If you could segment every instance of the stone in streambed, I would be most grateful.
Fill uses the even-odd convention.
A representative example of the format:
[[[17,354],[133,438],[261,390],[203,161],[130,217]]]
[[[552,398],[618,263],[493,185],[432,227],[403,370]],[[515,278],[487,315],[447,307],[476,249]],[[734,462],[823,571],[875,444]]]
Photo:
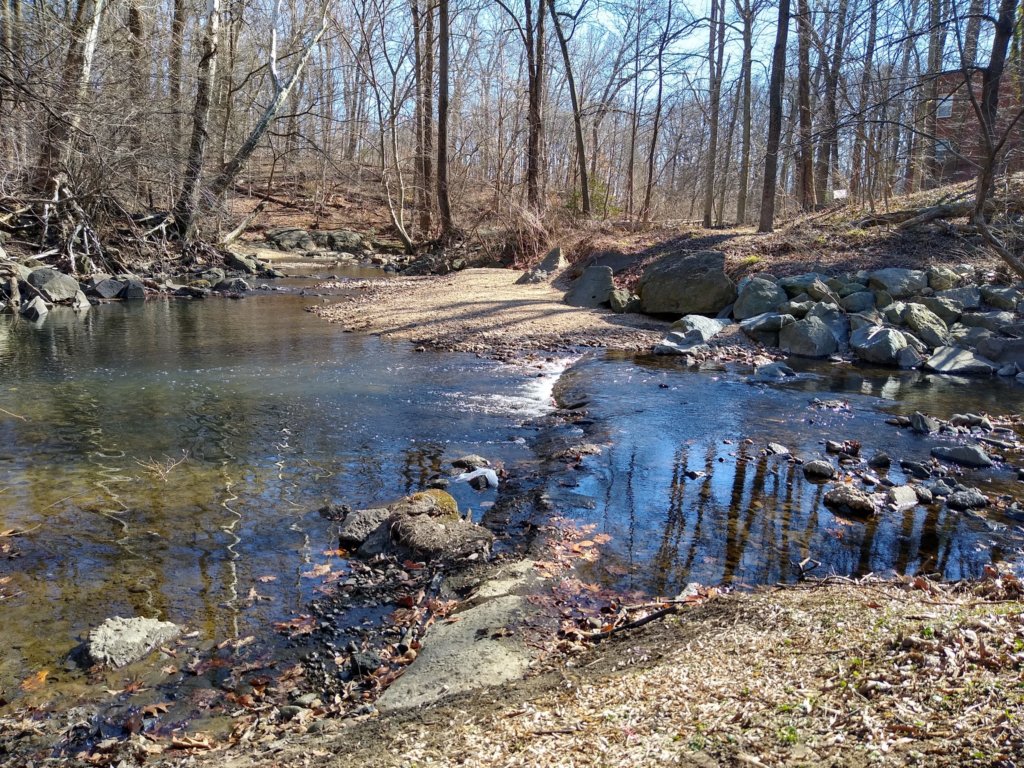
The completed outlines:
[[[904,334],[897,330],[878,326],[865,326],[852,333],[850,339],[850,345],[857,357],[866,362],[885,365],[898,365],[898,352],[908,346],[908,342]]]
[[[341,546],[358,547],[392,514],[388,508],[370,508],[372,509],[354,510],[346,515],[338,531],[339,539]]]
[[[931,455],[941,460],[973,468],[986,468],[994,465],[993,461],[984,450],[976,446],[960,445],[958,446],[937,446],[931,450]]]
[[[92,663],[108,667],[119,668],[143,658],[159,646],[164,645],[176,638],[181,632],[181,628],[172,623],[141,617],[132,618],[112,617],[90,632],[86,644],[86,652]]]
[[[861,517],[870,517],[877,513],[877,506],[871,495],[864,491],[847,485],[839,485],[829,490],[824,497],[824,505],[836,513]]]
[[[814,460],[803,465],[803,471],[805,478],[811,481],[825,481],[834,477],[836,473],[835,467],[830,462],[823,460]]]
[[[990,360],[968,350],[951,346],[944,346],[936,349],[934,353],[924,364],[925,369],[938,373],[965,375],[969,374],[992,375],[998,370],[998,366]]]
[[[50,311],[43,299],[37,296],[21,307],[20,314],[30,321],[37,321],[44,317]]]

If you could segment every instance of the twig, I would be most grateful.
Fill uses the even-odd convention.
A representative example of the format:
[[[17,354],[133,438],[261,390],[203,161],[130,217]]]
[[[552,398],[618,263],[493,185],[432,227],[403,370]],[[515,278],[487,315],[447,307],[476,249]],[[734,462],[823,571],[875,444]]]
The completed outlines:
[[[582,635],[582,639],[594,642],[598,642],[608,638],[619,632],[639,627],[679,611],[679,604],[673,604],[645,616],[639,619],[601,631]]]
[[[27,422],[28,420],[26,417],[19,415],[2,408],[0,408],[0,412],[7,415],[21,420]]]

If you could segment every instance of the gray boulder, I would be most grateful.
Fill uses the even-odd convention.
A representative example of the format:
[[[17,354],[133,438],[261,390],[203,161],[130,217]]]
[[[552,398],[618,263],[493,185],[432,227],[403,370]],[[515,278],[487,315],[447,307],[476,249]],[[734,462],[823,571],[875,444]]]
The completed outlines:
[[[928,358],[923,354],[913,347],[907,346],[899,351],[897,358],[897,363],[900,368],[904,370],[918,368],[924,364]]]
[[[929,287],[936,291],[940,291],[952,289],[958,284],[960,279],[958,274],[953,270],[947,267],[939,266],[933,266],[928,268],[927,273]]]
[[[22,306],[20,310],[21,315],[30,321],[36,321],[42,318],[48,313],[49,309],[41,297],[36,296],[30,301]]]
[[[133,618],[111,617],[90,632],[86,644],[86,652],[92,663],[108,667],[119,668],[143,658],[159,646],[165,645],[176,638],[182,630],[175,624],[148,618]]]
[[[990,375],[996,373],[999,366],[987,359],[968,350],[952,346],[944,346],[935,350],[934,354],[924,364],[925,369],[938,373],[964,375],[969,374]]]
[[[792,300],[785,302],[777,307],[777,311],[782,314],[786,314],[793,315],[796,319],[801,319],[806,316],[809,311],[814,307],[816,303],[808,299],[807,301],[800,301]]]
[[[931,455],[941,460],[972,468],[986,468],[994,465],[993,461],[984,450],[977,446],[963,445],[955,446],[938,446],[931,449]]]
[[[143,282],[136,278],[128,278],[125,282],[123,287],[118,297],[126,300],[136,300],[145,298],[145,288]]]
[[[947,326],[958,321],[963,312],[963,305],[959,302],[950,299],[937,296],[916,298],[914,302],[924,306],[941,319]]]
[[[836,473],[835,467],[830,462],[823,460],[814,460],[804,464],[802,468],[805,478],[812,481],[823,481],[828,480],[834,477]]]
[[[795,298],[803,294],[809,295],[808,287],[817,282],[825,283],[829,277],[819,273],[807,273],[805,274],[781,278],[777,281],[777,285],[785,291],[789,297]]]
[[[825,302],[815,304],[808,312],[806,318],[817,318],[824,322],[830,329],[838,345],[843,346],[849,342],[850,332],[850,321],[846,313],[836,306]]]
[[[774,311],[783,303],[787,301],[787,295],[785,291],[774,283],[760,278],[754,277],[744,283],[741,288],[733,309],[733,316],[738,320],[744,320],[768,312]]]
[[[967,489],[958,491],[951,493],[946,496],[946,502],[949,507],[956,510],[978,509],[986,507],[990,504],[988,499],[982,492],[975,488],[969,488]]]
[[[696,331],[700,334],[701,341],[707,342],[731,324],[727,319],[709,318],[702,315],[694,315],[690,314],[672,323],[671,329],[685,334]]]
[[[713,251],[673,253],[662,258],[648,267],[639,281],[638,288],[643,312],[651,314],[716,314],[736,300],[736,289],[734,283],[725,273],[725,254]]]
[[[840,305],[845,311],[853,313],[863,312],[874,308],[875,304],[875,294],[869,291],[859,291],[847,295],[840,300]]]
[[[908,303],[902,313],[902,319],[904,323],[917,333],[924,342],[932,347],[942,346],[948,343],[948,329],[943,320],[925,306],[917,303]]]
[[[805,291],[811,298],[817,302],[822,302],[838,306],[840,302],[839,298],[831,288],[824,282],[820,280],[814,280],[805,287]]]
[[[857,293],[866,292],[870,292],[865,283],[853,282],[851,283],[844,283],[837,291],[837,293],[841,299]]]
[[[778,345],[782,351],[797,356],[813,358],[822,358],[832,354],[837,351],[837,342],[830,327],[820,318],[811,316],[783,327],[779,332],[779,341]]]
[[[747,319],[740,323],[741,330],[749,337],[760,343],[772,346],[777,346],[778,342],[779,331],[786,326],[795,323],[796,319],[792,315],[788,315],[772,312]]]
[[[866,362],[883,365],[898,365],[898,356],[900,351],[908,346],[907,340],[903,333],[894,329],[877,326],[866,326],[851,334],[850,345],[857,357]]]
[[[992,336],[981,340],[977,344],[977,350],[979,354],[999,364],[1013,364],[1024,370],[1024,338],[1007,338]]]
[[[1015,323],[1016,317],[1013,312],[998,311],[978,312],[965,312],[960,319],[960,323],[966,326],[983,328],[997,333],[1003,327]]]
[[[981,305],[981,294],[979,289],[975,286],[964,286],[966,287],[955,288],[937,291],[935,295],[938,297],[952,300],[961,304],[964,309],[978,309]]]
[[[687,332],[669,332],[653,349],[653,355],[684,355],[709,349],[703,339],[699,331],[694,330]]]
[[[874,289],[886,291],[895,299],[903,298],[915,295],[928,287],[928,276],[924,271],[896,268],[885,268],[871,273],[869,280],[869,286]]]
[[[26,281],[41,292],[45,300],[54,303],[73,300],[80,289],[78,281],[72,277],[50,268],[41,268],[33,270]]]
[[[609,296],[609,304],[612,310],[617,313],[635,313],[640,311],[640,298],[626,289],[613,289]]]
[[[594,308],[608,303],[611,293],[614,288],[612,268],[605,266],[592,266],[585,269],[583,273],[574,283],[570,290],[565,294],[564,302],[572,306]]]
[[[220,282],[214,286],[214,290],[226,292],[247,292],[251,290],[250,286],[244,279],[236,277],[227,279]]]
[[[886,494],[886,502],[898,510],[904,510],[916,506],[919,502],[918,494],[913,486],[903,485],[889,488]]]
[[[988,285],[980,287],[980,291],[983,301],[995,308],[1010,311],[1015,311],[1019,303],[1024,300],[1024,296],[1019,289],[1011,287],[1000,287]]]
[[[340,543],[344,546],[359,546],[392,514],[388,508],[374,508],[372,509],[354,510],[346,515],[338,531]]]
[[[91,305],[86,295],[80,290],[72,300],[71,307],[77,311],[90,309]]]
[[[265,239],[275,248],[286,251],[300,251],[304,252],[316,250],[317,243],[306,230],[294,227],[285,227],[269,230],[265,234]]]
[[[102,299],[114,299],[120,294],[124,287],[124,283],[115,279],[107,278],[93,283],[89,290],[90,293]]]
[[[995,337],[996,335],[993,331],[980,327],[972,327],[966,326],[961,323],[955,323],[950,329],[950,345],[968,348],[975,348],[985,340]]]
[[[256,259],[246,256],[228,252],[225,256],[225,263],[231,268],[245,273],[254,275],[259,273],[260,267]]]

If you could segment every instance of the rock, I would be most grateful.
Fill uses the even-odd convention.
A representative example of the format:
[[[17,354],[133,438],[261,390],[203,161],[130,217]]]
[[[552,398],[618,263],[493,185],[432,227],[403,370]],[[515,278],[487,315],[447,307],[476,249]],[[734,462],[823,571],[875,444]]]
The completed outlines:
[[[924,368],[937,373],[966,375],[967,374],[991,375],[997,371],[998,367],[994,362],[972,352],[958,347],[945,346],[936,349],[934,354],[925,362]]]
[[[919,502],[918,495],[914,487],[906,485],[891,487],[886,494],[886,502],[894,507],[898,510],[904,510],[916,506]]]
[[[904,323],[916,332],[923,341],[932,347],[942,346],[948,344],[948,329],[945,323],[934,313],[922,304],[908,303],[903,310],[901,317]]]
[[[694,330],[685,333],[677,332],[669,332],[652,350],[654,355],[684,355],[711,349],[704,342],[699,330]]]
[[[689,314],[674,322],[670,330],[681,332],[685,334],[696,331],[702,342],[706,342],[721,332],[724,328],[729,326],[730,322],[725,319],[709,318],[702,315]]]
[[[980,355],[998,364],[1014,364],[1024,370],[1024,339],[1013,339],[998,337],[990,337],[977,342],[977,350]]]
[[[784,363],[780,362],[775,362],[756,367],[752,378],[757,381],[774,381],[795,376],[795,371]]]
[[[347,514],[338,530],[340,545],[350,547],[358,547],[392,514],[388,508],[373,508],[371,509],[355,510]]]
[[[955,301],[962,305],[963,309],[978,309],[981,305],[981,294],[979,289],[975,286],[965,286],[965,287],[949,289],[937,291],[936,297],[943,298]]]
[[[490,467],[490,462],[485,458],[475,454],[467,454],[454,459],[450,462],[452,467],[463,469],[475,469],[483,467]]]
[[[225,263],[231,268],[254,276],[260,272],[260,266],[256,259],[246,256],[228,252],[225,256]]]
[[[778,343],[778,333],[783,327],[795,323],[796,319],[791,315],[785,315],[778,313],[766,313],[740,322],[740,329],[749,337],[763,344],[776,347]]]
[[[998,311],[992,311],[990,312],[965,312],[961,317],[959,322],[964,325],[970,327],[979,327],[994,332],[999,331],[1002,327],[1013,324],[1017,318],[1012,312]]]
[[[996,335],[991,331],[980,327],[969,327],[959,323],[955,323],[950,329],[950,337],[951,341],[950,346],[959,346],[965,348],[977,347],[984,340],[991,338]]]
[[[308,232],[300,228],[292,227],[285,227],[269,230],[265,234],[265,239],[273,246],[281,250],[307,252],[316,250],[317,244]]]
[[[673,253],[648,266],[639,282],[638,289],[643,311],[650,314],[716,314],[736,299],[736,289],[734,283],[725,273],[725,258],[723,254],[715,251]]]
[[[899,351],[907,347],[908,343],[904,334],[897,330],[878,326],[866,326],[851,334],[850,345],[857,357],[867,362],[885,365],[897,365]]]
[[[520,284],[532,284],[545,282],[569,266],[569,262],[564,258],[560,246],[551,249],[541,262],[524,273],[515,283]]]
[[[155,649],[172,641],[181,633],[181,628],[172,623],[141,617],[131,618],[111,617],[90,632],[86,644],[86,652],[92,663],[113,668],[123,667],[143,658]]]
[[[776,442],[769,442],[767,445],[767,450],[770,455],[790,456],[790,452],[788,448]]]
[[[839,485],[827,491],[824,497],[824,504],[831,510],[840,514],[851,515],[861,517],[870,517],[877,513],[877,507],[870,494],[862,490],[846,485]]]
[[[959,302],[946,298],[935,296],[914,299],[914,303],[922,305],[939,317],[947,326],[958,321],[963,312],[963,305]]]
[[[887,291],[881,290],[874,290],[873,293],[875,297],[875,302],[876,308],[881,309],[887,307],[893,303],[894,299]]]
[[[214,290],[224,292],[232,292],[236,293],[247,292],[251,290],[250,286],[243,278],[229,278],[218,283],[214,286]]]
[[[950,493],[946,496],[946,504],[952,509],[958,510],[977,509],[987,507],[990,503],[987,497],[980,491],[974,488],[970,488],[965,490],[957,491]]]
[[[353,674],[357,677],[365,677],[371,675],[379,669],[383,663],[381,656],[371,651],[355,651],[350,653],[349,661]]]
[[[902,369],[907,370],[921,367],[926,362],[927,357],[913,347],[907,346],[899,351],[897,355],[897,364]]]
[[[640,298],[626,289],[613,289],[609,296],[609,303],[612,311],[620,314],[625,313],[634,313],[640,311]]]
[[[805,478],[811,481],[824,481],[832,479],[836,473],[835,467],[829,461],[821,460],[814,460],[804,464],[802,468]]]
[[[744,320],[762,314],[774,311],[783,303],[787,301],[787,295],[785,291],[774,283],[760,278],[755,277],[745,281],[740,290],[733,309],[733,316],[738,320]]]
[[[817,317],[808,317],[783,327],[779,333],[779,341],[778,345],[782,351],[793,355],[814,358],[821,358],[829,356],[837,350],[837,344],[836,339],[828,325],[821,319]]]
[[[71,305],[72,308],[77,311],[90,309],[91,305],[86,295],[81,290],[76,295],[72,300]]]
[[[931,455],[941,460],[972,468],[986,468],[994,465],[993,461],[984,450],[977,446],[963,445],[955,446],[937,446],[931,449]]]
[[[93,284],[89,291],[93,296],[97,296],[102,299],[116,299],[124,289],[125,284],[120,281],[110,279],[106,279]]]
[[[565,294],[564,301],[571,306],[594,308],[608,303],[610,295],[614,288],[612,268],[605,266],[593,266],[585,269],[583,273],[574,283],[570,290]]]
[[[805,286],[805,291],[811,298],[817,302],[822,302],[838,306],[840,302],[839,298],[828,286],[828,285],[820,280],[814,280]]]
[[[954,288],[959,282],[959,275],[953,270],[947,267],[939,266],[932,266],[927,269],[928,286],[935,291],[942,291]]]
[[[838,296],[842,299],[857,293],[870,293],[866,285],[862,283],[855,282],[853,283],[844,283],[837,291]],[[872,304],[873,302],[873,293],[872,295]]]
[[[915,412],[910,418],[910,425],[912,430],[919,434],[929,434],[937,432],[941,426],[940,422],[936,419],[920,412]]]
[[[996,373],[1002,377],[1015,377],[1019,373],[1019,369],[1016,363],[1010,363],[1003,366]]]
[[[921,485],[911,486],[917,497],[919,503],[924,504],[931,504],[933,501],[933,492],[926,487]]]
[[[36,321],[42,318],[48,313],[49,309],[41,297],[36,296],[30,301],[22,306],[20,310],[21,315],[30,321]]]
[[[885,268],[871,273],[869,279],[869,287],[887,292],[895,299],[905,298],[919,293],[928,286],[928,276],[924,271],[896,268]]]
[[[461,519],[441,519],[426,515],[414,515],[392,514],[370,535],[358,549],[358,554],[363,557],[372,557],[383,554],[426,560],[463,558],[474,554],[485,555],[489,552],[494,538],[493,534],[483,527]]]
[[[816,282],[826,283],[828,277],[819,273],[808,273],[800,275],[782,278],[777,281],[777,285],[785,291],[789,297],[793,298],[797,297],[801,294],[805,294],[809,295],[808,287]]]
[[[54,303],[73,300],[80,289],[78,281],[74,278],[50,268],[39,268],[31,272],[26,282],[38,289],[46,301]]]
[[[848,344],[850,336],[850,322],[845,312],[833,304],[818,302],[807,313],[807,318],[817,318],[821,320],[828,326],[838,345],[843,346]]]
[[[119,298],[127,300],[145,299],[145,290],[143,282],[136,278],[128,278],[125,282],[123,287],[119,295]]]
[[[1001,310],[1016,311],[1017,305],[1024,299],[1024,295],[1018,289],[1011,287],[1000,287],[988,285],[980,287],[980,292],[982,300],[991,306]]]
[[[802,319],[817,304],[811,300],[801,301],[792,300],[782,303],[777,309],[780,314],[789,314],[798,319]]]
[[[878,452],[871,457],[868,461],[868,466],[874,469],[888,469],[891,465],[891,457],[886,453],[882,452]]]
[[[840,305],[845,311],[853,313],[866,311],[875,307],[875,294],[869,291],[854,292],[840,299]]]

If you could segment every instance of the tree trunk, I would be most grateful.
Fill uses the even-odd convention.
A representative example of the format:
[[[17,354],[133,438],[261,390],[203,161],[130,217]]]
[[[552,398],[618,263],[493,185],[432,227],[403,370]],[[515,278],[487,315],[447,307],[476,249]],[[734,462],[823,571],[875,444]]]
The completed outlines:
[[[746,209],[750,170],[751,140],[752,65],[753,31],[754,14],[749,0],[743,0],[742,7],[737,1],[737,10],[741,15],[743,23],[742,33],[743,43],[742,66],[742,136],[741,159],[738,183],[736,222],[741,226],[746,223]]]
[[[814,184],[817,207],[824,207],[828,202],[827,198],[833,157],[837,154],[838,142],[838,117],[837,102],[838,88],[841,75],[840,69],[844,50],[848,0],[840,0],[831,60],[825,67],[824,49],[822,55],[825,76],[824,101],[824,125],[821,131],[815,167],[815,177]],[[875,33],[873,26],[869,34]]]
[[[796,196],[802,210],[810,210],[815,204],[813,169],[813,138],[810,90],[810,55],[811,21],[808,0],[797,0],[798,14],[798,111],[799,123],[798,156],[796,186]]]
[[[193,117],[192,135],[180,195],[174,210],[175,225],[180,238],[187,244],[195,238],[196,230],[195,221],[199,205],[201,176],[209,142],[208,132],[213,88],[216,77],[220,15],[219,0],[207,0],[207,18],[201,57],[197,73],[198,81]]]
[[[539,0],[535,11],[532,0],[524,0],[528,75],[528,116],[527,177],[527,198],[529,207],[535,212],[542,213],[544,208],[542,173],[543,143],[544,51],[544,20],[546,16],[543,5],[543,0]]]
[[[963,42],[963,51],[961,65],[964,70],[969,70],[973,68],[977,60],[977,53],[982,17],[985,11],[985,0],[971,0],[969,9],[965,36]]]
[[[173,115],[171,123],[172,127],[171,146],[176,154],[181,150],[183,137],[183,108],[181,92],[182,84],[182,68],[184,45],[184,35],[187,18],[187,0],[175,0],[171,29],[169,73],[169,93]]]
[[[872,3],[870,7],[870,15],[864,61],[864,66],[861,77],[858,106],[859,114],[858,125],[856,129],[852,153],[852,164],[850,182],[850,198],[857,198],[862,188],[862,175],[865,171],[866,163],[865,152],[866,136],[865,125],[868,117],[870,92],[874,52],[876,41],[876,31],[878,15],[878,8],[877,3]]]
[[[769,119],[767,139],[765,165],[758,231],[764,233],[772,232],[774,227],[774,217],[778,170],[778,155],[781,135],[783,104],[783,91],[785,75],[786,53],[790,11],[790,0],[780,0],[776,37],[773,54],[769,88]]]
[[[455,230],[450,203],[449,191],[448,142],[450,27],[449,10],[449,0],[438,0],[439,18],[439,56],[437,146],[437,194],[442,242],[454,236]]]
[[[64,169],[70,158],[73,142],[82,118],[81,107],[89,85],[100,26],[105,8],[105,0],[80,0],[77,6],[70,44],[64,66],[54,111],[49,113],[33,187],[39,193],[45,192],[51,177]]]
[[[725,22],[724,17],[724,0],[712,0],[711,7],[710,30],[708,54],[710,98],[709,141],[705,178],[703,220],[703,227],[710,228],[713,223],[714,188],[716,167],[721,94],[721,84],[723,63]]]
[[[274,95],[246,140],[211,184],[211,195],[218,199],[232,183],[235,177],[247,161],[293,91],[295,85],[301,76],[314,49],[327,28],[327,5],[324,5],[320,28],[319,28],[304,48],[292,74],[285,82],[281,82],[277,73],[277,64],[276,45],[271,45],[271,59],[269,64],[275,91]]]
[[[584,217],[591,216],[591,204],[585,144],[583,131],[582,114],[566,37],[559,21],[556,9],[555,0],[548,0],[552,23],[561,50],[573,112],[576,154],[581,193],[581,211]]]

